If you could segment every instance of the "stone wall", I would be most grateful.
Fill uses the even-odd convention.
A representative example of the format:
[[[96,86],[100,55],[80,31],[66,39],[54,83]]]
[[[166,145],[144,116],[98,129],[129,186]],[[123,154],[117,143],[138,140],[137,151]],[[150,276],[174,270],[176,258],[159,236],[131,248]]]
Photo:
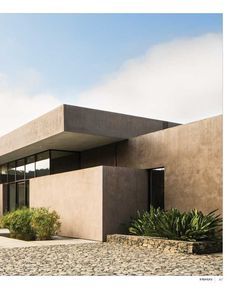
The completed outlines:
[[[134,246],[146,248],[156,248],[158,253],[177,253],[198,254],[206,254],[213,253],[222,252],[222,241],[213,241],[193,242],[173,240],[164,239],[155,237],[140,236],[124,235],[115,234],[113,235],[107,235],[107,242],[112,243],[120,244],[130,246]]]

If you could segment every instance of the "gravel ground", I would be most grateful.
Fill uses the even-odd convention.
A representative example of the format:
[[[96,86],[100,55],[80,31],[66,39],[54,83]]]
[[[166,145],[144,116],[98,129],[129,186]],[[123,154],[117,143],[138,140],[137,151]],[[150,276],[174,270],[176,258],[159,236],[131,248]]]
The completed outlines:
[[[14,248],[8,249],[0,249],[0,275],[90,275],[150,275],[191,276],[189,275],[202,276],[211,275],[213,276],[222,275],[222,254],[204,255],[172,254],[168,253],[164,254],[157,254],[155,249],[151,249],[131,247],[126,247],[122,245],[105,243],[86,243],[88,244],[64,245],[57,245],[37,247]]]

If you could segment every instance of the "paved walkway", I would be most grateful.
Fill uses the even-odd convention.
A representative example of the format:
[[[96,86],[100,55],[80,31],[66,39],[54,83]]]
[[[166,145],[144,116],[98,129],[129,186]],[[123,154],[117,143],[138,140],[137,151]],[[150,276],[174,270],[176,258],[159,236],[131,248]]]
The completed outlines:
[[[0,275],[49,275],[53,276],[64,275],[94,275],[98,276],[105,275],[152,275],[189,276],[193,275],[198,276],[211,276],[222,275],[222,254],[202,255],[174,254],[167,253],[157,254],[155,249],[128,247],[123,245],[97,242],[85,242],[87,243],[57,245],[53,246],[32,246],[12,248],[0,248]]]
[[[0,229],[0,248],[10,248],[29,247],[41,246],[60,245],[79,244],[95,242],[95,241],[88,240],[82,239],[69,238],[57,236],[54,237],[53,240],[39,241],[26,241],[10,238],[6,237],[9,235],[9,231],[6,229]]]

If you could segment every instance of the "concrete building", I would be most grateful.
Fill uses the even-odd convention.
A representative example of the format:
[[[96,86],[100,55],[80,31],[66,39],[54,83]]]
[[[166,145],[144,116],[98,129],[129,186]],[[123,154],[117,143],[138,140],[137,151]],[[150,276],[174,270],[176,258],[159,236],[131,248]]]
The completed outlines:
[[[217,208],[222,214],[222,115],[183,125],[168,122],[66,105],[63,105],[0,138],[0,215],[6,212],[22,206],[39,207],[48,207],[57,211],[61,218],[62,225],[60,234],[66,236],[97,240],[104,240],[107,234],[123,232],[125,224],[129,221],[131,216],[135,216],[137,210],[148,209],[150,205],[167,209],[175,207],[183,211],[195,208],[199,209],[206,213]]]

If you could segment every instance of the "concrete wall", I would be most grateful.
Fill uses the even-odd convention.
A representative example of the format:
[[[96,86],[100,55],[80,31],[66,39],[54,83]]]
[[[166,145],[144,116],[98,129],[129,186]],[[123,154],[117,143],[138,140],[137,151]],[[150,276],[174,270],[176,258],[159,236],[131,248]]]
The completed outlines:
[[[3,214],[3,186],[4,185],[0,184],[0,216],[4,215]]]
[[[179,124],[159,120],[146,118],[111,112],[94,109],[80,107],[68,105],[64,105],[64,127],[65,131],[82,133],[113,137],[123,139],[129,138],[145,134],[151,132],[178,125]]]
[[[102,167],[97,167],[84,170],[80,170],[58,174],[36,178],[30,180],[30,207],[48,207],[57,211],[60,215],[62,224],[61,231],[61,235],[72,237],[79,237],[87,239],[100,240],[102,239],[102,173],[103,175]]]
[[[149,134],[132,139],[119,145],[117,155],[118,157],[117,162],[118,166],[134,167],[143,169],[159,167],[165,166],[165,205],[166,209],[176,207],[182,210],[189,210],[196,207],[206,213],[217,208],[222,212],[222,116],[217,117],[209,118],[204,120]]]
[[[125,233],[125,228],[123,225],[128,223],[130,221],[130,217],[136,217],[137,209],[142,210],[146,210],[148,207],[148,178],[147,171],[143,170],[138,170],[126,168],[114,167],[104,167],[103,178],[103,233],[104,239],[107,234],[120,233]]]
[[[81,167],[83,168],[95,165],[116,165],[120,167],[130,167],[143,169],[147,169],[165,166],[165,203],[166,209],[176,207],[182,210],[188,210],[195,207],[202,210],[206,213],[217,208],[222,212],[222,127],[222,116],[218,116],[203,120],[148,134],[117,143],[112,145],[82,152],[81,155]]]
[[[103,241],[107,233],[118,232],[122,232],[122,228],[119,224],[128,222],[137,209],[142,209],[147,207],[147,177],[145,171],[125,168],[100,167],[91,168],[36,178],[30,180],[30,207],[38,207],[42,206],[54,209],[58,212],[61,218],[62,225],[60,234],[64,236],[75,237]]]

